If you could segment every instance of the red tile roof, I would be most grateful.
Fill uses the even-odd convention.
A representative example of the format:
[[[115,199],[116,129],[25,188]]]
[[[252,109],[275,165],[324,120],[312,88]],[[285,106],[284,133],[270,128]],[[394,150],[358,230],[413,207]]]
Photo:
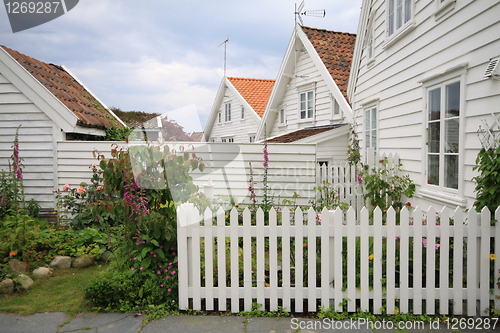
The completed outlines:
[[[232,77],[228,77],[228,79],[231,83],[239,92],[242,96],[250,105],[261,118],[262,118],[274,84],[275,80],[263,79],[241,78]]]
[[[303,26],[302,29],[315,49],[339,88],[347,100],[347,87],[349,78],[350,68],[353,56],[356,36],[355,34],[340,32],[329,31],[324,29],[319,29]]]
[[[90,92],[85,89],[82,85],[60,66],[52,64],[48,64],[30,57],[1,45],[0,46],[56,97],[70,110],[78,117],[78,125],[86,127],[91,127],[104,129],[111,127],[123,127],[107,110],[99,101],[94,98]]]
[[[346,124],[333,124],[331,125],[319,126],[315,127],[305,128],[279,136],[266,140],[269,143],[288,143],[296,141],[315,135],[328,131],[344,126]]]

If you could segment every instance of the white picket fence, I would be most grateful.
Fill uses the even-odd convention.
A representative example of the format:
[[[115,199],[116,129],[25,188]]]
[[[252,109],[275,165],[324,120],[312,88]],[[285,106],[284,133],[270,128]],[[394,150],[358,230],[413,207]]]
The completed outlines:
[[[363,197],[363,188],[360,182],[360,165],[352,165],[348,163],[318,164],[316,165],[316,184],[321,185],[325,182],[331,186],[336,191],[340,201],[349,205],[355,209],[357,217],[365,204]],[[365,163],[371,172],[373,168],[379,169],[381,165],[380,161],[385,160],[387,169],[397,174],[397,167],[401,161],[398,153],[388,155],[384,154],[381,155],[375,152],[373,148],[369,148],[366,155]],[[393,175],[388,173],[385,177],[389,177]]]
[[[490,225],[490,212],[485,208],[481,213],[443,210],[437,214],[432,207],[425,213],[418,208],[409,210],[404,207],[400,214],[400,223],[396,222],[396,213],[391,207],[385,215],[378,207],[371,218],[366,208],[362,209],[358,223],[352,207],[345,214],[341,210],[321,212],[321,223],[312,208],[306,212],[299,210],[277,212],[274,208],[267,215],[259,209],[254,220],[248,207],[240,214],[234,208],[229,214],[220,209],[214,215],[208,208],[201,217],[198,210],[189,203],[178,208],[179,309],[232,311],[250,311],[254,302],[262,310],[277,311],[279,306],[291,312],[316,312],[320,306],[327,308],[333,305],[337,311],[354,312],[358,309],[380,315],[383,307],[388,314],[394,313],[476,315],[487,316],[489,307],[500,308],[500,290],[497,286],[500,276],[500,242],[492,241],[500,235],[500,227]],[[496,220],[500,220],[500,207],[495,214]],[[499,259],[493,260],[493,254],[499,255]]]

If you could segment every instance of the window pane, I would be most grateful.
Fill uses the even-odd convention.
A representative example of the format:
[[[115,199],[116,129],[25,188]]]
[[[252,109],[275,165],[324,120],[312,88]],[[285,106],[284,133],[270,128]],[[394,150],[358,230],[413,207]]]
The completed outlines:
[[[310,118],[314,117],[313,116],[314,104],[313,92],[311,91],[309,92],[308,93],[308,102],[307,100],[308,106],[307,106],[308,108],[307,117]]]
[[[459,121],[457,118],[453,118],[455,119],[446,120],[445,125],[445,153],[458,153],[459,151]]]
[[[437,185],[439,185],[439,155],[428,155],[428,184]]]
[[[430,153],[439,153],[440,149],[440,122],[432,122],[434,123],[429,123],[428,136],[428,140],[429,146],[428,148]]]
[[[412,10],[411,4],[411,0],[405,0],[405,12],[404,23],[410,21],[411,17],[411,8]]]
[[[397,0],[396,18],[396,30],[400,28],[402,25],[403,14],[402,1],[404,0]]]
[[[245,111],[244,107],[241,107],[241,118],[244,119],[245,117]]]
[[[367,110],[365,113],[365,129],[368,130],[370,129],[371,120],[370,119],[370,110]]]
[[[440,95],[441,91],[440,88],[439,88],[429,91],[429,106],[428,104],[429,111],[429,115],[428,117],[429,121],[434,120],[439,120],[440,118],[440,107],[441,99]]]
[[[372,147],[371,146],[371,135],[370,131],[366,131],[365,136],[366,144],[366,148]]]
[[[372,130],[372,138],[371,145],[374,149],[378,149],[377,148],[376,141],[377,143],[376,136],[376,130]]]
[[[389,25],[389,35],[392,35],[394,32],[394,2],[397,0],[389,0],[389,13],[388,17]]]
[[[445,177],[445,187],[451,188],[458,189],[458,155],[445,155],[445,163],[444,167],[445,167],[444,173]]]
[[[459,116],[460,100],[460,82],[456,82],[446,86],[446,118]]]
[[[377,117],[376,110],[375,108],[371,110],[372,114],[371,121],[371,127],[372,129],[376,129],[377,127]]]

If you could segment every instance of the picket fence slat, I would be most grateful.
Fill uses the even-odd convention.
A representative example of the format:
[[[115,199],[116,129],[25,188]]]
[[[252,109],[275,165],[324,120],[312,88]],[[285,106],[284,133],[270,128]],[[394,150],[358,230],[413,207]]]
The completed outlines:
[[[251,232],[251,213],[249,209],[245,208],[243,215],[243,227],[244,231],[243,238],[243,254],[244,262],[243,266],[244,270],[244,311],[249,312],[252,308],[252,255]]]
[[[204,247],[205,269],[205,295],[206,311],[214,311],[214,301],[213,292],[214,288],[213,279],[214,274],[213,267],[213,238],[212,233],[213,229],[212,224],[212,212],[207,208],[204,213]]]
[[[490,252],[500,253],[500,245],[494,241],[500,232],[498,227],[490,224],[490,212],[486,209],[479,213],[470,210],[466,215],[459,208],[452,212],[444,209],[437,213],[432,207],[424,213],[417,207],[411,212],[405,207],[398,213],[391,207],[386,213],[377,208],[371,213],[364,207],[358,217],[353,207],[346,212],[339,209],[332,211],[323,210],[320,217],[312,208],[305,213],[301,209],[265,212],[259,209],[254,216],[247,207],[241,216],[235,208],[227,214],[220,208],[215,214],[207,208],[201,217],[194,205],[183,205],[178,208],[179,308],[226,311],[229,303],[231,312],[251,311],[256,301],[260,310],[277,311],[280,304],[286,311],[303,312],[319,311],[318,304],[325,308],[332,306],[337,311],[355,312],[358,308],[375,313],[400,313],[482,316],[488,315],[487,309],[497,303],[498,292],[495,283],[499,277],[498,264]],[[500,208],[494,215],[498,219]]]

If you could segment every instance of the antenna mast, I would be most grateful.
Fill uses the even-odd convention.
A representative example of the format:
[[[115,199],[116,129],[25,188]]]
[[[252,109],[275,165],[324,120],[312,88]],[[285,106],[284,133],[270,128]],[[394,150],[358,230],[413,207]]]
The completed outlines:
[[[295,4],[295,13],[294,11],[295,19],[295,24],[297,24],[297,21],[300,21],[300,25],[303,25],[303,21],[301,16],[306,16],[324,18],[326,15],[326,10],[323,9],[319,10],[315,10],[303,11],[302,13],[302,8],[303,10],[305,4],[305,0],[303,0],[299,6],[297,8],[297,4]]]
[[[224,44],[224,77],[226,77],[226,66],[227,54],[226,50],[227,52],[227,44],[229,41],[229,40],[227,37],[226,40],[223,41],[218,47],[219,47]]]

